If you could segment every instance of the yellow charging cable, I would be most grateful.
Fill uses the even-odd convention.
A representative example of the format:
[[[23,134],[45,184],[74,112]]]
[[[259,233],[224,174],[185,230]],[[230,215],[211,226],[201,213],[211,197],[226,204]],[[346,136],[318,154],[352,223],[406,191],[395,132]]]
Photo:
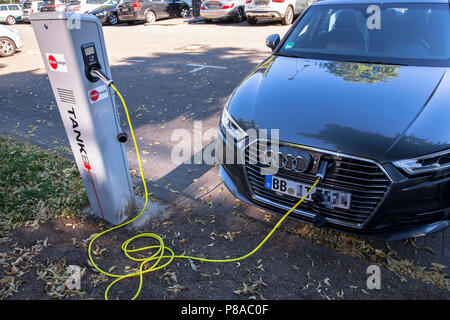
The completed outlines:
[[[100,269],[93,259],[91,252],[92,246],[95,240],[107,233],[131,223],[140,217],[146,209],[148,202],[148,192],[141,162],[140,155],[132,126],[126,104],[122,96],[111,82],[110,85],[119,97],[124,107],[135,148],[141,176],[144,187],[145,195],[145,203],[143,208],[137,216],[130,220],[124,223],[106,230],[96,235],[90,242],[88,249],[89,258],[91,263],[96,270],[105,275],[116,279],[109,284],[105,292],[105,299],[108,300],[108,293],[112,286],[123,279],[134,277],[139,277],[139,286],[135,295],[132,300],[136,299],[139,295],[141,291],[143,283],[143,275],[163,268],[169,265],[173,259],[188,259],[216,263],[235,262],[246,258],[252,255],[259,250],[292,211],[304,201],[309,194],[313,191],[320,181],[319,176],[310,189],[278,222],[262,241],[250,252],[240,257],[227,259],[211,259],[180,255],[175,255],[173,250],[165,245],[162,238],[158,235],[153,233],[143,233],[135,236],[122,243],[122,250],[127,257],[133,261],[140,262],[139,271],[132,273],[120,275],[110,273]],[[139,238],[149,238],[156,239],[159,243],[159,245],[148,246],[135,249],[128,249],[128,245],[134,240]],[[157,249],[156,253],[146,258],[135,258],[129,254],[150,249]],[[144,266],[150,262],[154,263],[144,270]],[[168,259],[164,264],[159,264],[162,259]]]

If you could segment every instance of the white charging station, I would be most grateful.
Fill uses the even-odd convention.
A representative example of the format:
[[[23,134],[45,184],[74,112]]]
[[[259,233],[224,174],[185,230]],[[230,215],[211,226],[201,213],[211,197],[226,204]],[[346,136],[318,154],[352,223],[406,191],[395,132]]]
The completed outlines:
[[[90,70],[95,69],[99,70],[111,80],[111,75],[101,23],[96,17],[91,15],[61,12],[44,12],[31,14],[30,19],[37,40],[64,126],[94,214],[116,225],[121,223],[135,212],[135,202],[124,142],[127,137],[122,133],[113,90],[97,78],[91,75]]]

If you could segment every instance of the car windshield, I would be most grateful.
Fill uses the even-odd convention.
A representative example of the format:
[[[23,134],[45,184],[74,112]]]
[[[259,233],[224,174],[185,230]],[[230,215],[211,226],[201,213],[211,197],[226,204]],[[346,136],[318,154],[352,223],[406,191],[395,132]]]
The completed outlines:
[[[24,9],[28,9],[32,7],[32,3],[30,2],[25,2],[24,4],[23,2],[23,7]]]
[[[448,4],[406,4],[381,3],[376,5],[370,4],[327,4],[313,5],[302,18],[282,45],[277,54],[299,57],[328,60],[407,65],[450,66],[450,12]]]

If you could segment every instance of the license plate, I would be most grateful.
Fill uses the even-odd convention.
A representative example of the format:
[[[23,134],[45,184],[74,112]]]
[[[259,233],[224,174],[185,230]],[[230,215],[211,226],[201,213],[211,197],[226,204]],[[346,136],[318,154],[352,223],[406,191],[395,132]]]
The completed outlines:
[[[311,185],[296,182],[286,179],[269,175],[265,175],[265,188],[269,189],[278,193],[289,195],[297,198],[301,198],[310,191]],[[333,190],[319,187],[306,197],[304,201],[311,201],[311,195],[317,191],[317,189],[321,191],[324,197],[324,205],[329,208],[336,208],[349,209],[351,204],[351,193]]]
[[[264,1],[255,1],[255,5],[258,6],[264,6],[268,5],[268,2]]]

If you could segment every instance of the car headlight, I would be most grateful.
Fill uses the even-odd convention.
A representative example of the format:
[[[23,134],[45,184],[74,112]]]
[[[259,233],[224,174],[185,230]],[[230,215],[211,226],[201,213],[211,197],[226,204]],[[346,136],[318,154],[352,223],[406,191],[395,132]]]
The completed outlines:
[[[247,133],[241,128],[238,125],[230,115],[228,112],[226,106],[223,111],[221,120],[221,124],[225,131],[227,135],[229,135],[238,141],[239,141],[246,137]]]
[[[409,174],[419,174],[437,171],[439,171],[450,168],[450,149],[447,150],[411,159],[403,160],[394,162],[394,165],[402,169]]]

